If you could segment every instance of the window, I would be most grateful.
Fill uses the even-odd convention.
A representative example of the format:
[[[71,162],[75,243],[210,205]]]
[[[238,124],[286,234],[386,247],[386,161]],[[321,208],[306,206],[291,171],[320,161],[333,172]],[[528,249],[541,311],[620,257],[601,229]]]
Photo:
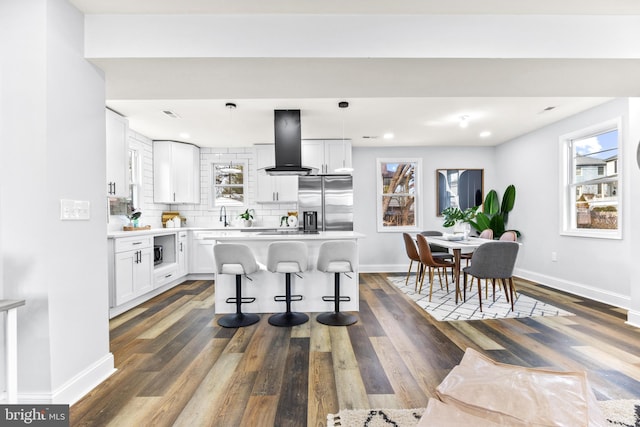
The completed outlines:
[[[128,174],[130,193],[130,199],[131,207],[137,209],[142,209],[140,197],[141,191],[141,163],[139,153],[139,148],[129,148],[128,155]]]
[[[419,191],[421,159],[405,159],[401,160],[389,159],[377,159],[377,193],[378,231],[387,232],[408,231],[414,231],[418,229],[419,197]]]
[[[562,234],[578,236],[606,238],[621,238],[620,224],[621,200],[619,168],[620,138],[620,120],[616,119],[561,137],[563,181],[562,189],[563,201]]]
[[[225,162],[227,163],[213,163],[211,168],[212,184],[212,193],[213,206],[225,206],[240,207],[245,205],[246,199],[245,175],[247,168],[246,163]]]

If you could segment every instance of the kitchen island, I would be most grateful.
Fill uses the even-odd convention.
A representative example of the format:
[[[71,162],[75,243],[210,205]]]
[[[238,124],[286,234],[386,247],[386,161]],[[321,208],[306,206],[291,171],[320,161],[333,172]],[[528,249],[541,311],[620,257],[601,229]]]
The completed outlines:
[[[293,275],[292,282],[292,293],[303,296],[303,300],[292,303],[292,310],[300,312],[320,312],[333,311],[334,303],[323,301],[322,296],[332,296],[334,292],[334,275],[320,272],[316,270],[318,252],[321,244],[327,241],[346,240],[357,241],[365,236],[360,233],[349,231],[334,231],[318,232],[317,234],[287,231],[273,232],[266,231],[256,232],[242,232],[234,230],[211,231],[204,239],[213,240],[217,243],[235,243],[244,244],[251,248],[259,263],[267,265],[267,249],[269,244],[276,241],[303,241],[309,248],[309,270],[300,274],[301,278]],[[274,296],[285,294],[285,274],[268,272],[266,268],[248,276],[251,280],[243,279],[242,289],[243,297],[256,297],[255,303],[243,304],[242,311],[250,313],[276,313],[285,311],[285,303],[274,301]],[[215,309],[217,313],[235,313],[235,303],[226,303],[227,299],[235,296],[235,276],[216,274]],[[341,278],[341,294],[350,298],[348,302],[341,302],[341,311],[359,311],[358,284],[358,268],[356,264],[354,273],[347,276],[343,274]]]

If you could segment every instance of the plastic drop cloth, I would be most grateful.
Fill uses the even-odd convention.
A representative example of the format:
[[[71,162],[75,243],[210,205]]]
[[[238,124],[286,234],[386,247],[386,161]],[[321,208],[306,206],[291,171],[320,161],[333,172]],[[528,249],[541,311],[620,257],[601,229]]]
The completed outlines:
[[[419,426],[450,426],[471,425],[475,427],[486,426],[558,426],[575,427],[579,426],[600,427],[608,426],[598,405],[584,372],[563,372],[522,367],[497,363],[472,349],[467,349],[459,365],[454,368],[436,389],[437,395],[444,404],[430,403],[420,422]]]

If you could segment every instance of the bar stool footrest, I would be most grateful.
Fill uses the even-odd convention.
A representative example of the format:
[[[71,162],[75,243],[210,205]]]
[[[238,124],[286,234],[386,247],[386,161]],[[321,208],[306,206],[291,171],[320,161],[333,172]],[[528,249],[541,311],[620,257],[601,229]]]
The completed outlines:
[[[322,299],[323,301],[328,302],[335,302],[336,300],[337,299],[333,296],[323,296]],[[339,302],[347,302],[351,301],[351,298],[348,296],[342,296],[338,297],[338,299]]]
[[[254,297],[242,297],[240,300],[241,303],[252,303],[257,299]],[[232,303],[234,304],[238,302],[238,301],[237,297],[229,297],[231,298],[227,298],[225,302],[228,303]]]
[[[303,298],[303,296],[301,295],[291,295],[290,299],[289,301],[293,302],[297,301],[301,301]],[[279,302],[287,302],[287,300],[286,296],[280,295],[282,296],[274,296],[274,301]]]

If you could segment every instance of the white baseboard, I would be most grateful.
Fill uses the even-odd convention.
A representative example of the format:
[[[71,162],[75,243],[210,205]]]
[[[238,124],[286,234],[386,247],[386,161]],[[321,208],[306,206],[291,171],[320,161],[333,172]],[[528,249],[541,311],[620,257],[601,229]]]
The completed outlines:
[[[76,375],[56,390],[50,393],[19,393],[18,398],[18,403],[23,404],[67,404],[72,405],[114,373],[115,371],[113,353],[109,353]]]
[[[366,273],[391,273],[402,272],[407,273],[408,264],[406,265],[389,264],[381,265],[379,264],[367,265],[359,264],[359,272]]]
[[[549,287],[594,300],[622,308],[628,309],[631,304],[631,300],[629,296],[597,288],[587,285],[537,273],[527,270],[515,268],[514,275]]]
[[[630,309],[629,308],[627,317],[627,321],[626,323],[632,326],[640,328],[640,311]]]

